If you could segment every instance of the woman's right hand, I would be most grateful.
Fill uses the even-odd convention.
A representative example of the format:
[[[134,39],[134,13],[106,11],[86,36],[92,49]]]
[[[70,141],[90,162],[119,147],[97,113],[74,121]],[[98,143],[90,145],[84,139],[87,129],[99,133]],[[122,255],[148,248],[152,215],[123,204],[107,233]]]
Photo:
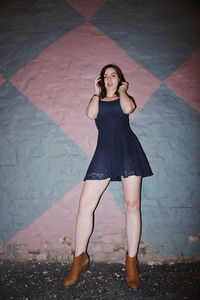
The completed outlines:
[[[101,89],[98,83],[101,79],[101,77],[97,77],[95,80],[95,94],[100,95],[101,91]]]

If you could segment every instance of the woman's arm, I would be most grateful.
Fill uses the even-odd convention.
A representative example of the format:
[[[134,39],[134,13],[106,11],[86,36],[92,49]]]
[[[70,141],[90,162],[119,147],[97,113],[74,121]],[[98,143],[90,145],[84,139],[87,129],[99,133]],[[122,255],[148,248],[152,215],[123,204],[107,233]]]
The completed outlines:
[[[97,116],[99,109],[99,98],[98,94],[94,94],[89,103],[86,109],[86,115],[91,119],[95,119]]]
[[[127,91],[128,87],[128,83],[126,82],[124,82],[119,88],[118,93],[119,91],[120,99],[120,104],[122,109],[125,114],[131,114],[136,108],[136,104],[133,98],[133,97],[128,96]]]
[[[99,109],[99,97],[101,90],[98,84],[99,79],[100,80],[99,76],[97,79],[96,77],[95,84],[95,92],[88,105],[86,109],[86,115],[91,119],[95,119],[97,116]]]

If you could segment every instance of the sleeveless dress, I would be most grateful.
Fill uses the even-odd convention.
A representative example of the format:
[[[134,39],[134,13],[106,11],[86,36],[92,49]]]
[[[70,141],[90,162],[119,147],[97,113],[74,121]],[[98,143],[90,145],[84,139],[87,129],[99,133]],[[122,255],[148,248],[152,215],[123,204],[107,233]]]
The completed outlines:
[[[121,181],[121,176],[126,177],[133,175],[145,177],[153,175],[151,168],[144,152],[136,136],[131,129],[129,123],[129,115],[122,112],[119,98],[111,101],[99,100],[99,111],[95,121],[98,131],[98,137],[96,149],[85,176],[83,180],[100,180],[108,178],[111,178],[111,181]]]

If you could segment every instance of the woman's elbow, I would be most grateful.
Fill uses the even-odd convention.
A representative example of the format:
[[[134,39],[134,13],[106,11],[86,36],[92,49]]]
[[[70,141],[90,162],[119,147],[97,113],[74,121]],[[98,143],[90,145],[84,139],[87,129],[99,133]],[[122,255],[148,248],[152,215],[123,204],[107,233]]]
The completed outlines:
[[[135,106],[131,105],[129,106],[124,107],[123,111],[125,114],[129,114],[133,113],[134,109],[135,111]]]
[[[97,115],[97,114],[86,111],[86,114],[88,118],[94,120],[92,119],[96,119]]]

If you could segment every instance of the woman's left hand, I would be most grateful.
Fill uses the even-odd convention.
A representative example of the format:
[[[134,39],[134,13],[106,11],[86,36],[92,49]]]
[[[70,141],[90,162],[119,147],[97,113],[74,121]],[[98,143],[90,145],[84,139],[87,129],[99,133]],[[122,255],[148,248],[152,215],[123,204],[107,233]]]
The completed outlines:
[[[128,82],[122,82],[122,84],[121,86],[120,84],[119,91],[123,89],[125,92],[128,90]]]

